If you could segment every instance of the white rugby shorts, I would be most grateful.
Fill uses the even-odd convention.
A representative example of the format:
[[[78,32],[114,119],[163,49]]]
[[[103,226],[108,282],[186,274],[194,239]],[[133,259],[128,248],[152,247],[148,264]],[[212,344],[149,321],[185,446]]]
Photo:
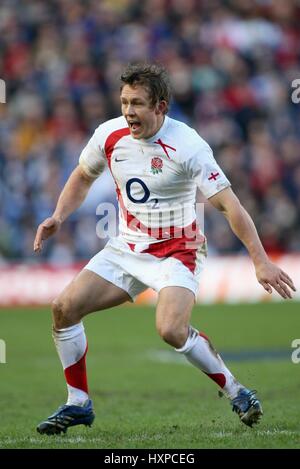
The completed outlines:
[[[135,244],[127,243],[122,237],[118,236],[110,239],[104,248],[89,261],[85,268],[97,274],[127,292],[133,301],[141,293],[149,287],[158,292],[163,288],[171,286],[183,287],[190,290],[196,295],[198,290],[200,278],[207,253],[206,246],[206,241],[193,245],[186,244],[186,241],[182,239],[171,239],[148,245],[143,243]]]

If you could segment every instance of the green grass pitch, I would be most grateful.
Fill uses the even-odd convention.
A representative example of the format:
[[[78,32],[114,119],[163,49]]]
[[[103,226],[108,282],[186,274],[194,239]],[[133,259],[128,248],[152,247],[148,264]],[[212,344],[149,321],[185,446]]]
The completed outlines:
[[[35,431],[36,424],[49,415],[60,405],[65,402],[66,392],[62,369],[51,339],[51,318],[48,308],[4,309],[0,311],[1,327],[0,338],[6,342],[6,364],[0,364],[1,425],[0,430],[0,448],[179,448],[300,448],[299,404],[300,366],[291,362],[291,340],[300,338],[299,317],[299,303],[285,302],[276,304],[196,306],[193,313],[193,325],[208,335],[220,353],[229,356],[227,363],[237,378],[247,386],[258,390],[265,414],[260,424],[253,429],[244,426],[232,411],[226,399],[218,398],[218,387],[202,373],[182,360],[157,335],[154,324],[154,308],[128,305],[94,314],[86,318],[85,323],[89,344],[89,351],[87,361],[90,391],[96,413],[96,419],[92,428],[80,427],[70,428],[65,436],[41,436]]]

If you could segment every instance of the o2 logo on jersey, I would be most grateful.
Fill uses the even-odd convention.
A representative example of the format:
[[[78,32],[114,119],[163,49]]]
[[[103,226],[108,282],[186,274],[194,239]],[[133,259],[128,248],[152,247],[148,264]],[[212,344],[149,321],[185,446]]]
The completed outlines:
[[[134,203],[143,203],[150,202],[153,204],[151,208],[154,209],[159,208],[158,198],[149,199],[150,197],[150,191],[146,184],[139,178],[132,178],[127,181],[126,186],[126,193],[129,200]],[[131,190],[132,184],[136,183],[140,185],[144,192],[144,195],[140,198],[136,198],[132,195]]]
[[[127,181],[126,186],[126,190],[127,196],[131,202],[136,203],[144,203],[149,199],[150,195],[150,191],[146,185],[141,179],[137,178],[132,178]],[[135,183],[136,183],[140,185],[144,191],[144,194],[142,198],[138,199],[134,198],[131,193],[131,185]]]

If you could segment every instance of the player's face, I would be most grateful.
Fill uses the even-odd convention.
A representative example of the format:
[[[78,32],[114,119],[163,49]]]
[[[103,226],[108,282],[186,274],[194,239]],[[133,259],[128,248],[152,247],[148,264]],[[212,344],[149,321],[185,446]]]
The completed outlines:
[[[121,107],[123,116],[126,118],[130,131],[132,137],[136,139],[149,138],[156,134],[163,122],[164,118],[163,110],[165,109],[166,104],[164,101],[154,106],[151,103],[148,91],[143,86],[137,85],[132,86],[125,84],[121,92]]]

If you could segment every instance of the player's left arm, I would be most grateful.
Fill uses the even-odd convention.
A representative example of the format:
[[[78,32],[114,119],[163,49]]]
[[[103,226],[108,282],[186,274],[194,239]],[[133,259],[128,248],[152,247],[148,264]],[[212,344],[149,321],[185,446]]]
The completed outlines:
[[[228,187],[209,198],[209,200],[215,208],[216,208],[225,216],[229,223],[232,230],[235,234],[243,243],[247,249],[254,264],[258,281],[268,293],[272,293],[272,287],[285,299],[292,298],[291,290],[296,291],[293,281],[286,273],[270,260],[264,249],[257,232],[256,228],[252,219],[230,187]]]

